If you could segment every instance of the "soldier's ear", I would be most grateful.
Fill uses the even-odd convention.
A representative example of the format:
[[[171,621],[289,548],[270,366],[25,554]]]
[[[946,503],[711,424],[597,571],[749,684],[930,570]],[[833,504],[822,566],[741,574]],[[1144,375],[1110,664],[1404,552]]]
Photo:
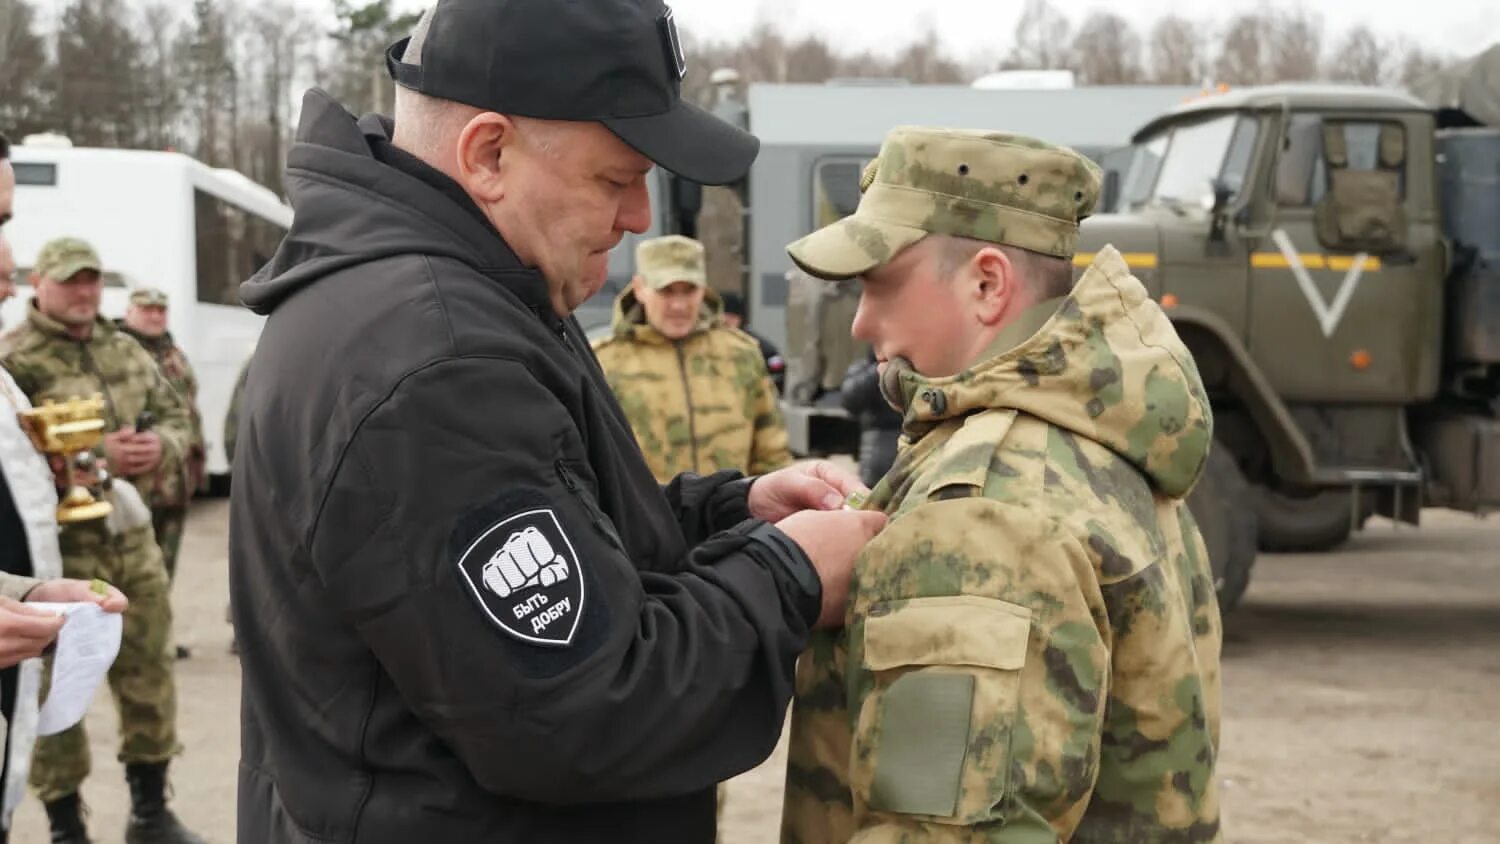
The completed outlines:
[[[1016,265],[1002,249],[987,246],[978,250],[971,259],[966,273],[975,305],[975,316],[984,325],[993,326],[1001,322],[1011,309],[1019,289]]]

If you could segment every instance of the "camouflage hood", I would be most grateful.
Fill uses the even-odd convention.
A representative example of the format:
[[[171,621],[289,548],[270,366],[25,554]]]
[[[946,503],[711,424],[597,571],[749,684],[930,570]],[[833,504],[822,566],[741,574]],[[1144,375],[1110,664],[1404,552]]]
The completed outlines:
[[[985,409],[1012,409],[1027,413],[1107,447],[1140,469],[1161,492],[1181,498],[1191,490],[1206,462],[1212,431],[1211,411],[1196,365],[1166,316],[1131,273],[1117,250],[1107,245],[1056,311],[1023,314],[1016,327],[1023,331],[1040,322],[1040,327],[953,377],[927,378],[910,369],[896,373],[898,409],[904,411],[906,433],[917,438],[938,423]]]
[[[667,339],[647,323],[644,308],[637,298],[633,287],[628,287],[616,298],[611,324],[613,336],[651,342],[667,343]],[[717,292],[711,288],[706,288],[704,301],[694,333],[702,332],[722,323],[723,303]]]

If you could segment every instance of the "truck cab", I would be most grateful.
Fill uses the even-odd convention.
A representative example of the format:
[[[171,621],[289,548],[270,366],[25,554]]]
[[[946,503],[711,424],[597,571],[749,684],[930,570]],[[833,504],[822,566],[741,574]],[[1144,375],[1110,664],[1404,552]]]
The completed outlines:
[[[1224,93],[1181,105],[1146,124],[1133,138],[1134,159],[1121,187],[1118,212],[1085,220],[1075,264],[1081,272],[1102,245],[1113,244],[1167,310],[1198,363],[1214,406],[1217,449],[1232,460],[1216,460],[1209,484],[1249,493],[1258,545],[1267,550],[1309,550],[1336,546],[1373,511],[1416,524],[1423,504],[1481,511],[1500,505],[1500,428],[1493,417],[1498,357],[1486,345],[1500,279],[1482,258],[1484,246],[1452,235],[1466,220],[1445,218],[1443,209],[1473,206],[1455,197],[1500,186],[1454,175],[1461,155],[1445,153],[1454,139],[1439,130],[1434,109],[1404,93],[1350,86],[1284,85]],[[1500,153],[1500,135],[1491,131],[1466,153]],[[1244,522],[1237,513],[1223,513],[1206,521]]]

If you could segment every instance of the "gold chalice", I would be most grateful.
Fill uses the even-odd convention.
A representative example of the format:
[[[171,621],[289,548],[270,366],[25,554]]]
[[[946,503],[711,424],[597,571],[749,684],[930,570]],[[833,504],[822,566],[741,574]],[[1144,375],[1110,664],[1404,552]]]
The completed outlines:
[[[99,481],[92,486],[100,486],[104,479],[103,471],[98,469],[92,451],[103,439],[105,427],[103,396],[96,394],[88,399],[73,397],[64,402],[47,401],[41,406],[19,414],[21,423],[35,447],[44,454],[60,456],[65,462],[68,475],[68,489],[59,502],[57,516],[59,524],[70,524],[106,517],[113,508],[108,502],[98,500],[89,488],[77,482],[75,470],[94,471]]]

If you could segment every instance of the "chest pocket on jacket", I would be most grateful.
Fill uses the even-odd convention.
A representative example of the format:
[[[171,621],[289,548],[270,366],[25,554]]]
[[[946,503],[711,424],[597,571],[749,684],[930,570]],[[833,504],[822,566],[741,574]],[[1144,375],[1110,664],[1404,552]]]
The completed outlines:
[[[874,682],[856,714],[851,763],[851,788],[872,810],[919,816],[938,823],[971,824],[989,819],[1006,792],[1011,768],[1011,744],[1019,707],[1021,676],[1027,657],[1032,612],[1028,608],[997,599],[974,596],[949,596],[912,599],[874,606],[864,624],[861,667]]]

